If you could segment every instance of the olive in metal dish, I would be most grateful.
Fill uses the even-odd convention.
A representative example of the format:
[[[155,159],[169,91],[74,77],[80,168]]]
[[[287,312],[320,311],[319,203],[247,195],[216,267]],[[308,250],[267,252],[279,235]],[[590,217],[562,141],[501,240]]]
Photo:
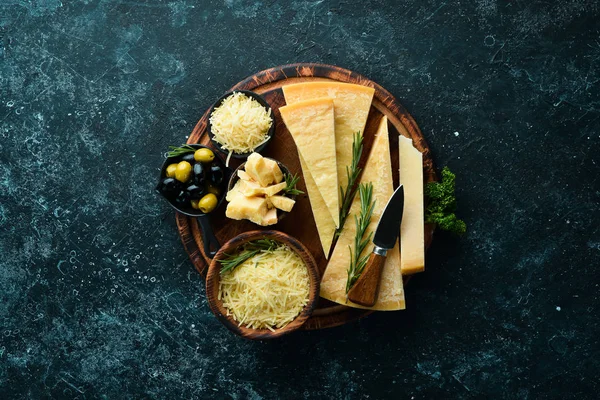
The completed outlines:
[[[216,210],[225,198],[226,184],[231,172],[225,165],[224,161],[209,148],[199,144],[177,146],[172,146],[161,169],[159,182],[155,189],[176,211],[191,217],[197,217],[201,227],[205,254],[211,258],[217,252],[220,246],[213,232],[208,219],[208,215]]]

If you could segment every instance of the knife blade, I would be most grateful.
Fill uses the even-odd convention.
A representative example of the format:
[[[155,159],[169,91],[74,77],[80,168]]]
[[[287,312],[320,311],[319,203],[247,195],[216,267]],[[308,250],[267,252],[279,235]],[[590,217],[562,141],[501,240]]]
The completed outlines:
[[[360,276],[348,293],[348,299],[354,303],[367,307],[372,307],[376,302],[378,297],[380,280],[382,270],[385,263],[387,251],[393,248],[400,233],[400,227],[403,215],[404,199],[404,190],[401,184],[393,193],[383,212],[375,232],[373,240],[374,246],[373,251],[368,260]]]
[[[382,214],[374,235],[373,242],[377,248],[388,250],[393,248],[399,235],[403,213],[404,201],[404,190],[401,184],[394,192],[387,204]]]

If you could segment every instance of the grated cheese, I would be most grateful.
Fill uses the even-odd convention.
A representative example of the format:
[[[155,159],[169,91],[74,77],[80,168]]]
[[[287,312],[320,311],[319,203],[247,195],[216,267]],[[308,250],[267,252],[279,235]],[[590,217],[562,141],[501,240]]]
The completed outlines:
[[[272,124],[271,111],[262,106],[258,101],[240,92],[234,92],[231,96],[227,97],[212,113],[210,117],[211,129],[215,141],[219,143],[223,149],[229,151],[228,162],[232,153],[242,154],[250,152],[268,140],[267,134]]]
[[[238,266],[232,271],[222,275],[220,279],[218,297],[233,318],[237,321],[239,326],[243,324],[250,328],[274,330],[285,326],[296,318],[308,302],[309,294],[309,278],[307,268],[300,256],[284,244],[271,251],[264,250]]]

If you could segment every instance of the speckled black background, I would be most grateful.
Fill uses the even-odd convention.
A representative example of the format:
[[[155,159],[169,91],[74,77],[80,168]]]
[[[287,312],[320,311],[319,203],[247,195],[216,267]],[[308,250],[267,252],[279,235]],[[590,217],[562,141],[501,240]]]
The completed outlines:
[[[91,398],[316,399],[445,398],[590,399],[600,391],[599,301],[600,231],[600,6],[597,1],[339,1],[118,1],[0,0],[0,392],[3,398]],[[271,343],[248,342],[233,336],[209,313],[201,278],[188,259],[177,235],[173,211],[151,191],[166,145],[182,143],[206,108],[235,82],[267,67],[301,61],[335,64],[366,75],[392,92],[415,117],[431,146],[438,166],[448,165],[457,173],[460,214],[469,226],[468,236],[460,240],[438,234],[427,256],[427,270],[407,286],[407,311],[377,314],[340,328],[296,334]]]

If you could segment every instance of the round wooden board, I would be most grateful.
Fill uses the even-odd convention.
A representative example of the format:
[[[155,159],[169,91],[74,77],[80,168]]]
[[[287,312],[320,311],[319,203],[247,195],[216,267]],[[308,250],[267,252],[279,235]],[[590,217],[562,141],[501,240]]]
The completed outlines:
[[[394,187],[398,187],[398,134],[412,138],[415,147],[423,153],[424,181],[428,182],[437,180],[429,148],[420,130],[414,120],[389,92],[374,82],[356,73],[336,66],[308,63],[300,63],[271,68],[251,76],[233,86],[230,90],[250,90],[262,95],[273,109],[276,121],[276,132],[274,138],[262,154],[276,159],[284,164],[294,173],[302,175],[295,144],[280,117],[278,109],[286,103],[281,87],[291,83],[329,80],[352,83],[371,87],[375,89],[374,97],[364,133],[364,148],[361,166],[363,166],[370,151],[375,133],[383,115],[388,116]],[[310,250],[319,266],[322,275],[327,263],[318,236],[307,194],[298,197],[294,210],[278,224],[263,229],[274,229],[282,231],[296,238]],[[351,308],[320,299],[319,304],[303,328],[309,330],[338,326],[370,314],[373,311]],[[185,248],[198,272],[205,276],[210,259],[204,254],[199,226],[196,219],[177,213],[177,223],[180,235]],[[257,225],[247,221],[235,221],[225,218],[224,211],[227,206],[223,205],[211,215],[213,229],[221,244],[245,231],[260,229]],[[188,143],[199,143],[211,145],[206,130],[209,109],[207,110],[195,127],[188,139]],[[425,225],[425,247],[429,247],[433,235],[434,225]],[[235,168],[240,164],[239,160],[232,159],[230,167]],[[304,181],[301,177],[298,187],[306,193]]]

